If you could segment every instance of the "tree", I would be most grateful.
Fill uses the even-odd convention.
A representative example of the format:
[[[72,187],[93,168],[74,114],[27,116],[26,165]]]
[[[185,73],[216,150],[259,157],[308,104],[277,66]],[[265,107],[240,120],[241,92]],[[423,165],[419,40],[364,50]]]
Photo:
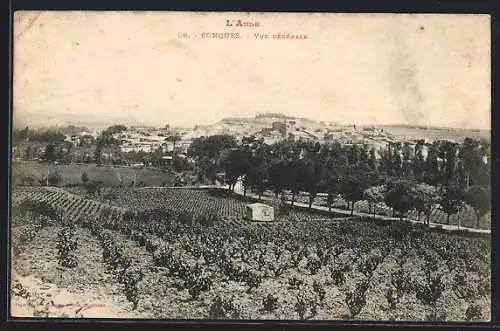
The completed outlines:
[[[27,146],[24,152],[24,160],[28,161],[32,159],[32,155],[33,153],[32,148],[31,146]]]
[[[367,145],[361,145],[360,149],[359,150],[359,162],[360,164],[364,164],[369,166],[370,152]]]
[[[491,191],[489,187],[483,186],[471,186],[469,191],[465,193],[465,200],[469,205],[473,207],[476,215],[476,228],[479,228],[479,221],[481,217],[482,217],[491,210]]]
[[[424,180],[427,184],[432,185],[437,185],[439,182],[439,174],[438,151],[438,142],[434,142],[429,146],[427,156],[424,167],[425,167]]]
[[[397,142],[395,143],[388,143],[393,146],[392,147],[392,164],[393,174],[399,177],[403,175],[403,155],[401,143]]]
[[[457,161],[457,157],[458,148],[457,144],[446,140],[439,142],[439,156],[442,160],[443,164],[441,171],[442,175],[442,183],[445,185],[456,185],[457,183],[452,182],[455,177]]]
[[[25,129],[13,129],[12,134],[12,141],[13,143],[17,143],[25,141],[27,141],[29,137],[30,131],[28,127],[23,128]]]
[[[113,125],[109,127],[102,132],[102,135],[105,136],[113,135],[124,131],[127,131],[127,127],[123,125]]]
[[[348,161],[350,165],[353,165],[358,164],[359,160],[359,150],[357,145],[355,144],[353,144],[349,150],[348,155]]]
[[[275,194],[276,199],[280,193],[282,193],[285,188],[288,181],[287,174],[287,167],[283,161],[281,161],[271,165],[268,172],[268,179],[269,185],[272,189]]]
[[[63,142],[66,138],[66,136],[62,133],[51,130],[46,130],[42,131],[36,132],[33,131],[29,133],[29,141],[45,142],[53,144],[55,144]]]
[[[351,215],[353,215],[354,207],[355,203],[363,198],[363,194],[365,189],[366,184],[364,182],[362,178],[362,174],[350,174],[342,181],[341,188],[341,192],[344,198],[344,199],[348,201],[348,209],[349,207],[349,201],[351,204],[350,208],[351,210]]]
[[[292,194],[291,206],[293,206],[295,201],[296,196],[304,186],[303,184],[306,179],[308,175],[306,165],[302,159],[293,159],[287,163],[286,170],[285,174],[286,174],[285,188],[289,188]]]
[[[375,171],[377,170],[377,166],[376,151],[373,147],[369,152],[369,156],[367,162],[367,163],[371,170]]]
[[[105,144],[104,139],[102,138],[97,138],[97,142],[95,151],[94,152],[94,160],[97,164],[101,164],[102,160],[101,159],[102,154],[102,150]]]
[[[87,172],[83,172],[81,176],[81,180],[84,185],[88,183],[87,182],[89,181],[88,173]]]
[[[228,135],[213,135],[206,137],[204,136],[193,139],[193,140],[188,150],[188,155],[198,159],[204,156],[206,156],[211,159],[219,158],[221,151],[237,147],[237,143],[234,136]]]
[[[439,203],[441,207],[441,210],[447,214],[446,224],[449,224],[449,219],[451,215],[458,213],[462,205],[464,196],[463,195],[463,191],[457,186],[448,186],[441,190],[441,195]]]
[[[479,166],[482,160],[481,159],[479,147],[480,147],[480,142],[470,138],[465,138],[460,150],[459,155],[462,167],[464,171],[465,179],[465,189],[466,193],[469,190],[471,174],[474,169]]]
[[[379,203],[384,201],[384,196],[386,188],[384,184],[379,186],[374,186],[366,189],[363,194],[363,198],[369,202],[370,213],[372,211],[374,218],[376,214],[376,205]]]
[[[58,170],[54,170],[56,171],[51,171],[48,176],[47,181],[49,185],[54,186],[58,184],[62,181],[62,176],[60,171]]]
[[[422,182],[423,180],[424,173],[425,167],[425,159],[423,154],[424,140],[419,140],[416,145],[415,148],[414,156],[412,164],[413,168],[413,173],[415,177],[415,178],[418,182]]]
[[[341,191],[340,178],[332,177],[330,177],[325,181],[324,186],[325,187],[327,194],[327,205],[330,212],[334,201],[335,196]]]
[[[56,147],[54,144],[47,144],[44,151],[44,155],[43,156],[45,160],[53,162],[57,160],[57,156]]]
[[[214,135],[209,137],[202,136],[194,139],[188,149],[188,155],[194,159],[198,174],[200,178],[209,178],[213,183],[216,179],[216,174],[224,168],[220,161],[224,158],[221,157],[223,151],[238,147],[234,137],[230,135]]]
[[[173,143],[173,147],[172,156],[174,156],[175,152],[176,143],[180,141],[181,140],[181,136],[176,134],[172,135],[171,135],[166,138],[165,137],[165,141],[168,141]]]
[[[311,159],[307,159],[303,166],[302,186],[305,191],[309,193],[309,209],[311,208],[314,201],[316,197],[322,183],[322,177],[321,175],[323,171],[321,164],[319,160]]]
[[[244,175],[247,171],[250,166],[251,158],[251,154],[248,150],[244,149],[233,149],[225,152],[222,157],[223,158],[222,163],[225,173],[225,179],[227,184],[229,184],[229,190],[233,191],[239,177]]]
[[[423,213],[426,215],[426,222],[428,226],[430,223],[430,217],[432,208],[435,204],[439,202],[439,193],[437,189],[433,186],[426,184],[422,183],[414,186],[410,189],[410,197],[412,201],[412,204],[417,211],[418,215],[418,220],[420,220],[420,214]]]
[[[387,185],[387,190],[385,194],[384,199],[385,203],[395,211],[398,211],[401,221],[404,214],[409,211],[412,207],[412,201],[409,194],[411,186],[410,182],[406,180],[398,180]]]
[[[403,144],[402,153],[402,176],[409,178],[412,174],[412,169],[411,165],[412,163],[412,159],[414,159],[413,153],[410,145],[408,141]]]
[[[246,184],[250,187],[254,189],[257,194],[259,199],[264,192],[267,185],[267,167],[265,163],[260,163],[262,164],[252,166],[249,168],[245,176],[245,180],[244,184]]]
[[[345,176],[348,162],[347,158],[340,144],[338,142],[330,144],[324,144],[320,150],[319,161],[317,161],[321,164],[322,172],[321,188],[327,193],[327,204],[330,212],[335,197],[341,192],[341,179]]]
[[[388,143],[386,148],[381,150],[381,154],[380,165],[381,171],[388,175],[388,176],[392,176],[394,173],[393,154],[392,145]]]

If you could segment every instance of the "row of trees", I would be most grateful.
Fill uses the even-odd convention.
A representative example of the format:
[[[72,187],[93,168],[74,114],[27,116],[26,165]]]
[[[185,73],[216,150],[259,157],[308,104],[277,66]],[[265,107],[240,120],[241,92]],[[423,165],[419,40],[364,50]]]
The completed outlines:
[[[490,153],[488,141],[466,138],[462,144],[445,141],[437,141],[427,145],[422,139],[413,146],[408,143],[389,143],[386,148],[377,150],[364,145],[342,145],[336,142],[321,144],[308,141],[283,141],[270,146],[252,137],[245,137],[240,144],[229,134],[196,138],[188,153],[196,160],[199,172],[213,180],[218,172],[224,171],[226,183],[232,191],[239,178],[242,178],[245,192],[250,189],[260,195],[267,190],[272,190],[278,198],[285,190],[291,192],[293,205],[299,192],[304,191],[309,193],[309,206],[313,204],[319,192],[327,193],[327,202],[330,207],[336,196],[340,194],[347,200],[352,211],[357,201],[365,199],[375,206],[377,202],[384,202],[402,215],[413,208],[420,213],[429,215],[431,205],[440,204],[443,210],[449,215],[456,213],[464,201],[474,207],[479,217],[489,210],[490,169],[487,160]]]
[[[375,186],[368,188],[364,191],[361,197],[369,202],[370,206],[370,211],[375,215],[377,211],[376,205],[383,202],[393,209],[393,217],[396,210],[402,219],[404,214],[413,209],[417,211],[419,221],[422,215],[426,216],[425,223],[429,224],[432,210],[435,205],[439,205],[440,209],[447,215],[446,223],[449,224],[450,216],[459,212],[462,207],[467,204],[473,207],[476,215],[476,227],[479,228],[479,220],[491,209],[491,192],[489,186],[471,186],[467,192],[456,186],[440,186],[436,187],[423,183],[416,183],[415,181],[403,180],[399,180],[385,185]],[[458,226],[460,227],[460,218]]]
[[[29,128],[28,126],[23,129],[14,129],[12,132],[12,139],[13,143],[25,142],[26,141],[38,142],[59,143],[64,141],[66,137],[64,134],[59,131],[53,130],[34,130]]]

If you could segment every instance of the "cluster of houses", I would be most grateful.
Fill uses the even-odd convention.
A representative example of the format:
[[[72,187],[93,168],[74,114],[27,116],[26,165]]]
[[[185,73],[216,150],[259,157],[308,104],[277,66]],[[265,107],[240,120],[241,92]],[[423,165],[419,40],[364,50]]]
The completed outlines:
[[[169,131],[169,128],[139,127],[130,127],[128,130],[113,134],[113,138],[117,140],[120,151],[124,153],[131,152],[138,152],[140,151],[149,153],[157,151],[161,148],[162,153],[172,152],[175,146],[176,151],[182,153],[186,153],[189,146],[192,140],[192,135],[185,135],[181,133]],[[101,132],[96,131],[94,132],[82,132],[76,135],[66,136],[66,141],[71,143],[75,146],[94,146]],[[180,137],[174,141],[168,138],[174,135]]]
[[[249,126],[244,123],[223,123],[217,126],[196,126],[192,129],[178,130],[172,130],[167,126],[162,128],[148,127],[130,127],[125,131],[113,134],[113,138],[119,142],[115,145],[105,147],[101,154],[108,159],[121,158],[121,154],[134,152],[157,153],[161,154],[162,163],[171,163],[174,150],[176,156],[185,158],[193,139],[202,135],[207,136],[215,134],[233,134],[238,141],[245,137],[252,136],[269,146],[284,140],[296,141],[301,140],[323,143],[336,141],[345,146],[356,144],[362,144],[376,150],[376,157],[380,157],[378,151],[389,143],[406,142],[413,148],[417,145],[417,140],[402,140],[396,138],[382,129],[371,126],[360,127],[352,126],[311,126],[298,124],[293,120],[277,120],[259,126]],[[58,151],[61,155],[72,154],[68,160],[79,162],[89,162],[93,157],[93,150],[100,135],[99,131],[93,132],[81,132],[75,135],[67,135],[65,140],[70,146],[61,146]],[[26,151],[25,146],[13,146],[13,159],[25,159]],[[31,158],[38,158],[43,152],[45,146],[39,145],[35,146],[30,144],[30,149]],[[423,153],[426,157],[429,141],[423,147]]]

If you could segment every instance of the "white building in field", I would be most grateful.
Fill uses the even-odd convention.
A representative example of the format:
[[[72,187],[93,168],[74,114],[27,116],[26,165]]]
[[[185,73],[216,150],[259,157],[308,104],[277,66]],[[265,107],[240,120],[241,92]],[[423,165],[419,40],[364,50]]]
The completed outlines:
[[[274,221],[274,208],[271,206],[261,203],[255,203],[247,205],[247,218],[252,221],[259,221],[270,222]]]

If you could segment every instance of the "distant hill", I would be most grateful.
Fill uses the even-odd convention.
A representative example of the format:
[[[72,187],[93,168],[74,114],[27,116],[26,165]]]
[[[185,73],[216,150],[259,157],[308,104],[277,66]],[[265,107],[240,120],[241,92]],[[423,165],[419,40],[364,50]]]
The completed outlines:
[[[268,113],[259,113],[253,117],[230,117],[224,118],[210,125],[198,125],[197,134],[207,135],[224,133],[240,135],[246,135],[258,133],[264,128],[270,128],[273,122],[285,122],[298,130],[306,130],[310,132],[317,132],[334,129],[353,128],[352,124],[341,124],[331,121],[319,121],[307,118],[292,116],[280,113]],[[21,129],[27,126],[37,129],[51,129],[70,128],[63,133],[71,134],[74,130],[85,129],[80,131],[94,131],[104,129],[112,125],[139,126],[147,126],[148,123],[144,123],[139,120],[123,116],[110,116],[106,114],[99,115],[77,114],[64,113],[56,116],[39,113],[32,113],[25,112],[16,114],[13,124],[14,128]],[[460,142],[466,137],[491,140],[491,130],[448,128],[418,125],[402,124],[378,125],[355,125],[359,129],[369,126],[382,129],[389,134],[402,139],[422,139],[431,140],[445,139]]]
[[[489,130],[474,129],[452,128],[427,126],[415,125],[398,124],[394,125],[376,125],[375,127],[382,129],[386,132],[396,137],[407,139],[414,139],[441,140],[439,139],[451,140],[457,142],[462,142],[467,137],[478,139],[485,139],[489,141],[491,140],[491,131]]]
[[[255,116],[255,118],[268,118],[285,119],[295,119],[295,117],[294,117],[279,113],[260,113]]]
[[[101,116],[95,116],[84,114],[61,114],[56,117],[41,113],[22,113],[20,114],[15,114],[13,121],[13,128],[21,129],[27,126],[37,129],[44,129],[62,127],[67,127],[71,125],[78,127],[85,127],[90,131],[103,129],[113,125],[117,125],[119,124],[127,126],[135,125],[138,126],[144,125],[143,123],[132,118],[117,116],[108,116],[104,114]]]

